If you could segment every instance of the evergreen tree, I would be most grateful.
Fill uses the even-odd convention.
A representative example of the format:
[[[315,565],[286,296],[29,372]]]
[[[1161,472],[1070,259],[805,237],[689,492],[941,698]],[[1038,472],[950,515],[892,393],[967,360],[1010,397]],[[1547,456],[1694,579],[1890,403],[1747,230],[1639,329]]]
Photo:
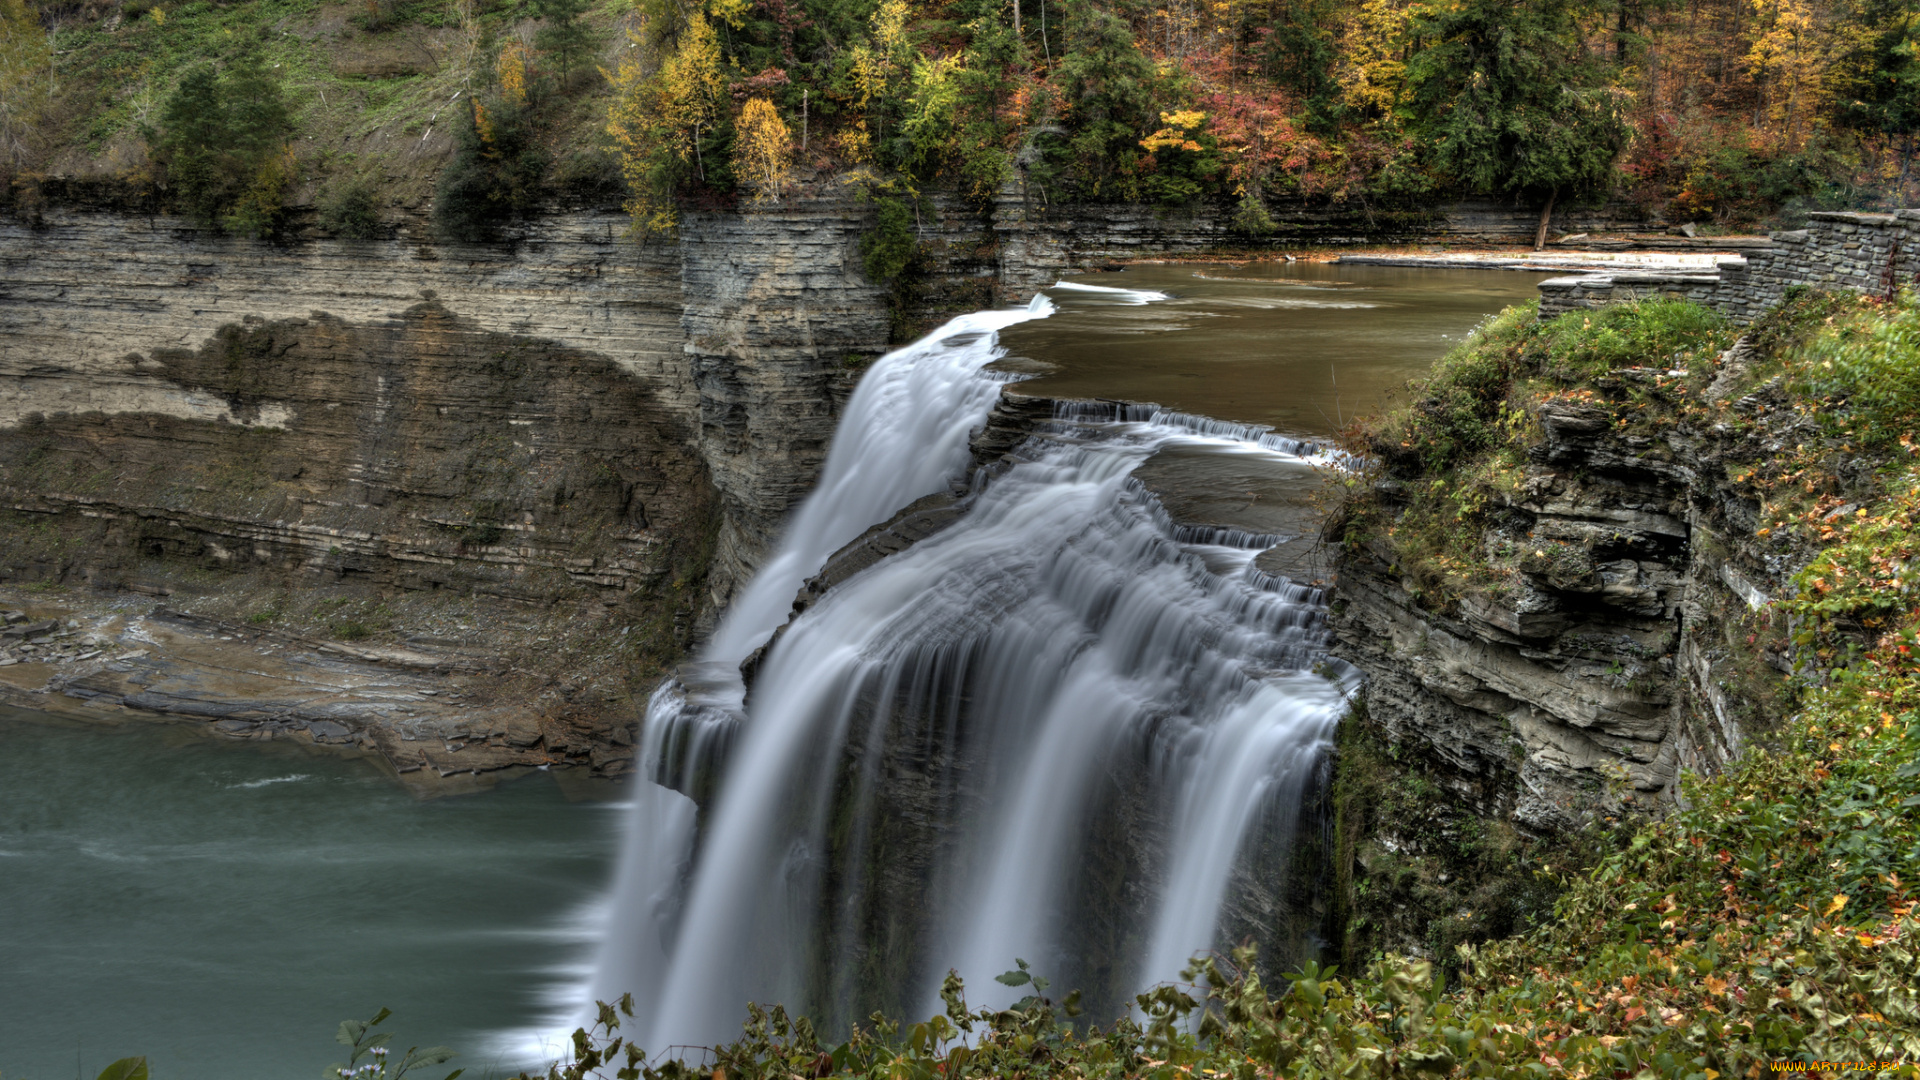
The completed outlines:
[[[549,158],[536,142],[530,107],[498,98],[489,104],[471,98],[455,131],[455,154],[439,175],[433,211],[434,226],[446,237],[477,243],[495,238],[501,225],[530,213],[536,205]]]
[[[1577,10],[1565,0],[1473,0],[1430,14],[1416,21],[1415,33],[1432,43],[1412,57],[1407,69],[1408,95],[1416,116],[1415,129],[1433,169],[1465,191],[1544,200],[1539,237],[1543,241],[1555,197],[1607,188],[1615,175],[1614,162],[1630,133],[1621,100],[1581,45]]]
[[[1117,14],[1089,0],[1070,0],[1062,4],[1066,47],[1057,66],[1057,79],[1062,86],[1071,133],[1068,145],[1073,168],[1086,182],[1088,198],[1134,198],[1140,195],[1132,181],[1132,168],[1139,155],[1138,141],[1158,127],[1154,98],[1158,76],[1153,63],[1139,48],[1130,25]]]
[[[231,63],[223,73],[205,62],[189,69],[161,109],[161,126],[149,139],[167,170],[168,181],[178,205],[201,223],[212,226],[244,196],[254,205],[242,223],[249,231],[269,231],[280,190],[291,176],[282,155],[292,124],[279,82],[257,55],[248,51]]]
[[[1332,131],[1338,124],[1340,89],[1333,76],[1339,56],[1332,31],[1338,26],[1339,8],[1330,0],[1276,0],[1271,10],[1266,39],[1265,67],[1278,83],[1298,92],[1304,100],[1313,128],[1323,131]]]
[[[594,35],[591,27],[580,19],[590,6],[589,0],[535,0],[534,11],[545,20],[545,25],[534,35],[537,48],[555,57],[559,65],[562,86],[567,83],[574,65],[593,45]]]

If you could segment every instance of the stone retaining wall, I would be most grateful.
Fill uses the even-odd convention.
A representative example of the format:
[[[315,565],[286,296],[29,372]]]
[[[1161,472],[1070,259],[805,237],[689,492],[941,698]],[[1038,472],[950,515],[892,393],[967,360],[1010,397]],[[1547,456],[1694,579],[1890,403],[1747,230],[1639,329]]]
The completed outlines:
[[[1920,284],[1920,209],[1905,209],[1889,213],[1813,213],[1806,229],[1771,234],[1772,246],[1745,255],[1722,257],[1716,274],[1639,272],[1560,277],[1541,282],[1541,319],[1552,319],[1573,310],[1589,310],[1610,304],[1661,296],[1684,298],[1714,307],[1738,322],[1748,322],[1779,302],[1786,289],[1798,285],[1879,293],[1892,285]]]

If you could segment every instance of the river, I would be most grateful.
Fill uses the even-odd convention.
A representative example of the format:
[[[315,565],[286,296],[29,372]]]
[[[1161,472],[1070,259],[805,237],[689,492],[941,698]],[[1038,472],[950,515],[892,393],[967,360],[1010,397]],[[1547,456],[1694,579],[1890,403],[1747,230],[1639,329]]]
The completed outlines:
[[[540,1016],[587,958],[594,903],[607,886],[620,829],[610,804],[570,800],[551,776],[531,776],[477,796],[417,802],[368,763],[279,744],[231,744],[149,724],[86,725],[12,711],[0,713],[0,1075],[31,1080],[94,1072],[119,1055],[147,1053],[159,1078],[312,1077],[337,1054],[330,1037],[339,1020],[392,1006],[400,1045],[450,1043],[476,1075],[503,1063],[488,1056],[497,1034]],[[1021,388],[1036,393],[1152,400],[1172,409],[1308,436],[1323,435],[1417,373],[1489,312],[1530,296],[1539,275],[1265,263],[1145,266],[1078,279],[1106,291],[1051,289],[1057,312],[1002,331],[1006,370],[1045,373]],[[1277,532],[1297,531],[1316,475],[1296,459],[1219,452],[1201,439],[1168,439],[1136,472],[1184,518],[1209,520],[1208,507],[1249,507],[1265,495]]]

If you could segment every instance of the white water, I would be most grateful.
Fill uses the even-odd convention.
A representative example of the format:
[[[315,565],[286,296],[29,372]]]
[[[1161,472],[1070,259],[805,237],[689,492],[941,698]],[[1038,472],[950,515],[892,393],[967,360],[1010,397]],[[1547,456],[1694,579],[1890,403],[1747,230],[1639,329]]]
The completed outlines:
[[[1038,294],[1026,309],[978,312],[954,319],[924,339],[880,358],[861,380],[847,406],[818,485],[795,514],[776,553],[737,598],[705,652],[705,660],[738,662],[765,641],[786,618],[799,586],[837,550],[911,501],[939,490],[966,465],[969,437],[991,409],[1002,381],[982,375],[982,369],[996,358],[994,331],[1053,313],[1053,304]]]
[[[1139,305],[1172,299],[1170,294],[1155,290],[1140,290],[1063,281],[1057,281],[1049,290],[1095,295],[1119,303]]]
[[[645,1047],[711,1045],[736,1037],[747,1001],[782,1002],[833,1030],[875,1007],[931,1009],[947,967],[959,969],[977,1006],[1017,996],[990,979],[1023,957],[1063,986],[1092,984],[1107,1004],[1176,973],[1190,955],[1216,945],[1221,913],[1251,834],[1288,835],[1344,699],[1341,686],[1306,669],[1321,659],[1320,594],[1251,568],[1252,553],[1277,539],[1175,526],[1130,472],[1165,444],[1233,444],[1237,452],[1279,455],[1317,450],[1258,430],[1174,414],[1065,415],[992,478],[977,481],[959,522],[843,582],[793,621],[768,651],[742,712],[735,665],[784,621],[798,587],[835,550],[899,507],[954,480],[1001,384],[982,369],[998,355],[991,330],[1051,311],[1039,297],[1028,311],[971,315],[876,363],[851,401],[818,489],[797,515],[781,550],[744,594],[699,664],[655,693],[641,737],[642,776],[705,799],[704,822],[688,797],[652,784],[638,799],[590,993],[603,1000],[634,992]]]

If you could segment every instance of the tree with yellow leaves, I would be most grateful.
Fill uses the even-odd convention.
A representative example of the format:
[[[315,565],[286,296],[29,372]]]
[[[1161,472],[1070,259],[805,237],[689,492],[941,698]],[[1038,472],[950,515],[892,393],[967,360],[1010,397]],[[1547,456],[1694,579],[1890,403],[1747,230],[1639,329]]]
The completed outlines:
[[[1388,117],[1405,86],[1408,29],[1416,9],[1404,0],[1363,0],[1346,15],[1338,46],[1335,81],[1341,88],[1343,103],[1361,117],[1376,118]]]
[[[705,147],[724,120],[729,78],[717,35],[703,14],[691,14],[673,50],[650,75],[643,62],[645,39],[635,34],[616,71],[602,71],[614,88],[606,129],[620,147],[622,170],[629,192],[627,207],[637,232],[666,232],[676,225],[675,195],[689,179],[707,182]]]
[[[743,182],[755,185],[757,199],[770,199],[777,203],[782,185],[788,181],[791,167],[791,132],[768,98],[752,98],[745,103],[736,124],[733,157],[735,175]]]
[[[1745,58],[1747,71],[1762,99],[1755,124],[1769,126],[1788,148],[1800,147],[1834,96],[1833,75],[1837,64],[1857,45],[1857,33],[1835,19],[1821,17],[1811,0],[1750,0],[1749,9],[1754,21],[1754,37]]]
[[[501,51],[496,64],[496,74],[500,85],[502,97],[516,106],[524,106],[527,101],[527,91],[530,51],[524,43],[517,40],[508,43]]]
[[[886,152],[886,140],[889,133],[899,135],[896,120],[904,105],[904,99],[912,84],[912,73],[918,54],[908,41],[907,26],[912,13],[908,0],[883,0],[871,18],[868,40],[848,49],[848,70],[856,95],[853,105],[864,114],[857,127],[864,133],[868,133],[881,161],[886,164],[895,164],[899,155]]]

